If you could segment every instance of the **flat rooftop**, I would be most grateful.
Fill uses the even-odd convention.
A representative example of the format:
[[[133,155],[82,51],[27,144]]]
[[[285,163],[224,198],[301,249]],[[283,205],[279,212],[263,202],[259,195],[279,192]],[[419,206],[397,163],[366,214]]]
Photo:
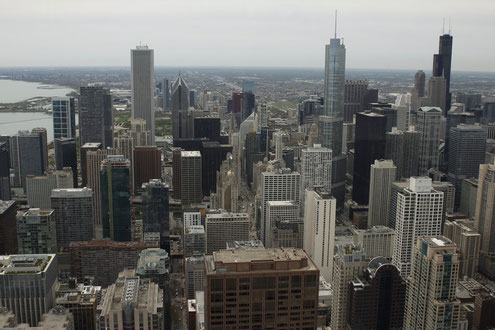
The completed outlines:
[[[4,213],[5,211],[13,205],[15,204],[15,201],[11,200],[10,201],[6,201],[0,200],[0,214]]]
[[[201,157],[201,155],[200,151],[181,151],[181,157]]]
[[[213,256],[206,256],[205,261],[207,273],[213,273],[220,274],[225,273],[248,272],[259,271],[264,272],[272,270],[277,272],[285,270],[319,270],[303,249],[282,248],[274,248],[272,249],[245,249],[223,250],[217,252],[213,252]]]
[[[19,274],[24,273],[34,274],[39,273],[45,271],[54,259],[56,255],[54,254],[26,254],[22,255],[16,255],[0,256],[0,275],[5,275],[11,273]]]
[[[449,239],[443,236],[442,236],[438,235],[440,236],[427,237],[423,237],[423,241],[427,243],[429,245],[433,247],[456,246],[455,245],[455,243],[454,243]]]

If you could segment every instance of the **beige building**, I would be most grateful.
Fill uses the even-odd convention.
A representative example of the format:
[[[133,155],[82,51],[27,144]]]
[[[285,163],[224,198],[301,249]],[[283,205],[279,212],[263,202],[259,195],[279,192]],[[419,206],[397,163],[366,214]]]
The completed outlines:
[[[370,175],[369,198],[368,221],[368,229],[378,225],[382,225],[386,226],[388,223],[387,215],[388,216],[390,201],[390,187],[392,182],[395,181],[397,169],[392,160],[375,160],[374,164],[371,165]]]
[[[369,229],[358,229],[353,226],[350,230],[353,235],[353,241],[355,245],[362,247],[368,258],[372,259],[372,258],[380,256],[391,259],[393,254],[395,233],[394,229],[384,226],[375,226]]]
[[[240,328],[253,329],[316,329],[317,321],[319,270],[306,253],[299,249],[276,249],[223,250],[205,258],[206,276],[205,301],[206,329]]]
[[[26,193],[28,200],[28,205],[34,208],[49,209],[51,208],[50,196],[52,189],[73,188],[73,176],[71,167],[67,167],[59,171],[47,171],[44,176],[26,175]]]
[[[244,241],[249,240],[250,221],[248,213],[235,213],[224,212],[220,213],[207,214],[205,222],[206,242],[206,255],[226,248],[226,242],[239,241]]]
[[[460,267],[459,273],[461,277],[466,276],[473,278],[478,270],[479,256],[481,236],[474,228],[474,221],[466,219],[461,219],[453,221],[445,221],[443,234],[454,243],[457,245]]]

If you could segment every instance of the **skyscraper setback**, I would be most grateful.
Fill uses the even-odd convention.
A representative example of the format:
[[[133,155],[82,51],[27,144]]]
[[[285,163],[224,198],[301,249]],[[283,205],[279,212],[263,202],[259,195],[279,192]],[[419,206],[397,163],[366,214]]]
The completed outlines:
[[[433,77],[441,77],[445,78],[446,82],[445,95],[445,109],[442,109],[445,116],[450,109],[451,103],[450,83],[451,71],[452,53],[453,37],[449,34],[443,34],[439,40],[439,50],[438,54],[434,54],[433,63],[433,70],[432,68]]]
[[[132,101],[132,118],[140,118],[146,120],[147,127],[151,133],[151,144],[154,145],[155,135],[155,121],[154,114],[155,110],[154,105],[154,51],[146,46],[137,46],[136,49],[131,49],[131,79]]]

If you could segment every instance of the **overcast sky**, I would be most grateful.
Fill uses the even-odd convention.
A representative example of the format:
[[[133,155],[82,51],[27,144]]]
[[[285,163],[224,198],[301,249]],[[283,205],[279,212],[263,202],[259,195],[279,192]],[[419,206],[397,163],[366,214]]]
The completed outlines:
[[[442,18],[446,18],[446,32],[450,15],[452,22],[452,33],[454,37],[453,70],[495,71],[495,0],[245,0],[0,0],[0,66],[129,66],[130,60],[129,50],[141,42],[155,49],[155,66],[262,66],[323,67],[324,46],[333,35],[334,10],[338,9],[338,36],[344,38],[347,50],[347,67],[354,68],[431,69],[432,55],[438,51],[438,38],[442,31]]]

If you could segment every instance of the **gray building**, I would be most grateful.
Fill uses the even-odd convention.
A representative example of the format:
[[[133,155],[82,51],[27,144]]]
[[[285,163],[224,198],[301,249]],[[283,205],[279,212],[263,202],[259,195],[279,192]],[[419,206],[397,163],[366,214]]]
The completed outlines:
[[[75,106],[74,97],[56,97],[52,99],[52,112],[54,135],[54,139],[61,138],[76,138]]]
[[[198,151],[181,151],[181,165],[180,169],[181,195],[182,205],[199,203],[203,200],[202,189],[202,164],[201,153]]]
[[[73,174],[71,168],[66,168],[60,171],[47,171],[44,176],[38,176],[28,175],[26,178],[26,193],[29,206],[34,208],[49,209],[51,208],[51,200],[50,202],[51,190],[59,188],[73,188]]]
[[[378,225],[382,225],[384,226],[388,225],[387,216],[389,211],[390,195],[390,190],[391,184],[395,179],[397,169],[392,160],[375,160],[374,164],[371,165],[370,176],[369,199],[368,222],[368,229]]]
[[[420,133],[419,146],[419,160],[418,175],[426,175],[427,171],[432,168],[438,170],[440,137],[440,124],[442,116],[442,109],[438,107],[421,107],[417,112],[416,130]]]
[[[461,124],[450,129],[449,153],[448,166],[448,181],[455,185],[456,190],[455,199],[455,210],[459,209],[461,201],[461,189],[463,180],[470,178],[478,178],[479,170],[479,165],[484,163],[485,157],[487,133],[479,126]]]
[[[190,103],[189,98],[189,88],[180,73],[179,74],[176,80],[172,85],[171,94],[172,118],[172,134],[174,139],[182,138],[186,136],[185,127],[185,123],[187,119],[187,112]]]
[[[460,212],[465,215],[470,219],[474,219],[476,210],[477,198],[478,180],[473,178],[471,179],[467,179],[463,180],[461,187],[461,195],[460,208]]]
[[[219,213],[207,214],[205,222],[206,242],[206,253],[211,254],[215,251],[225,249],[227,242],[238,241],[244,241],[249,240],[249,232],[251,224],[249,217],[247,213],[233,213],[223,212]]]
[[[10,157],[9,146],[7,141],[2,141],[0,144],[0,200],[10,200],[11,196],[10,189]]]
[[[386,134],[385,159],[391,159],[397,167],[396,176],[397,180],[408,178],[412,176],[416,176],[418,174],[419,148],[419,143],[420,133],[415,131],[409,131],[393,130]]]
[[[155,135],[155,120],[154,115],[155,111],[154,100],[154,51],[146,46],[137,46],[136,49],[131,49],[131,81],[132,103],[132,118],[140,118],[146,120],[146,124],[151,133],[151,145],[154,145]]]
[[[0,289],[0,305],[5,307],[15,314],[18,323],[27,323],[31,326],[36,326],[41,319],[43,314],[48,312],[54,305],[55,301],[55,296],[58,284],[57,278],[58,274],[57,258],[55,254],[26,254],[22,255],[14,255],[0,256]]]
[[[10,156],[12,160],[12,166],[14,169],[14,186],[19,187],[25,187],[26,175],[42,175],[46,169],[45,164],[44,146],[43,145],[44,141],[41,134],[35,133],[30,133],[27,131],[20,131],[17,135],[12,136],[10,140],[10,149],[11,153]]]
[[[204,291],[206,274],[204,255],[199,257],[193,257],[185,258],[185,273],[186,295],[187,299],[194,299],[195,293],[197,291]]]
[[[101,86],[89,86],[85,87],[80,87],[80,93],[78,106],[79,110],[79,127],[80,147],[87,143],[101,143],[103,148],[112,147],[113,145],[113,115],[112,96],[109,90],[104,88]]]
[[[51,207],[53,208],[56,227],[57,239],[57,244],[58,248],[68,248],[69,244],[74,241],[89,241],[94,237],[93,202],[93,193],[91,188],[83,188],[61,189],[53,189],[51,192]]]
[[[76,138],[56,138],[54,142],[55,144],[55,164],[57,170],[62,170],[67,167],[72,168],[73,187],[78,187],[78,170],[77,153]]]
[[[191,225],[193,226],[188,226],[184,228],[184,257],[188,257],[199,256],[204,255],[206,251],[206,238],[204,226],[200,225]]]
[[[462,277],[466,276],[472,278],[473,278],[478,271],[479,256],[481,236],[474,228],[474,221],[466,219],[460,219],[452,221],[446,221],[444,227],[444,235],[456,244],[459,255],[460,264],[459,275]]]
[[[27,211],[20,211],[17,216],[17,231],[18,251],[22,254],[38,254],[57,253],[56,228],[53,210],[41,210],[38,208],[32,208]]]

